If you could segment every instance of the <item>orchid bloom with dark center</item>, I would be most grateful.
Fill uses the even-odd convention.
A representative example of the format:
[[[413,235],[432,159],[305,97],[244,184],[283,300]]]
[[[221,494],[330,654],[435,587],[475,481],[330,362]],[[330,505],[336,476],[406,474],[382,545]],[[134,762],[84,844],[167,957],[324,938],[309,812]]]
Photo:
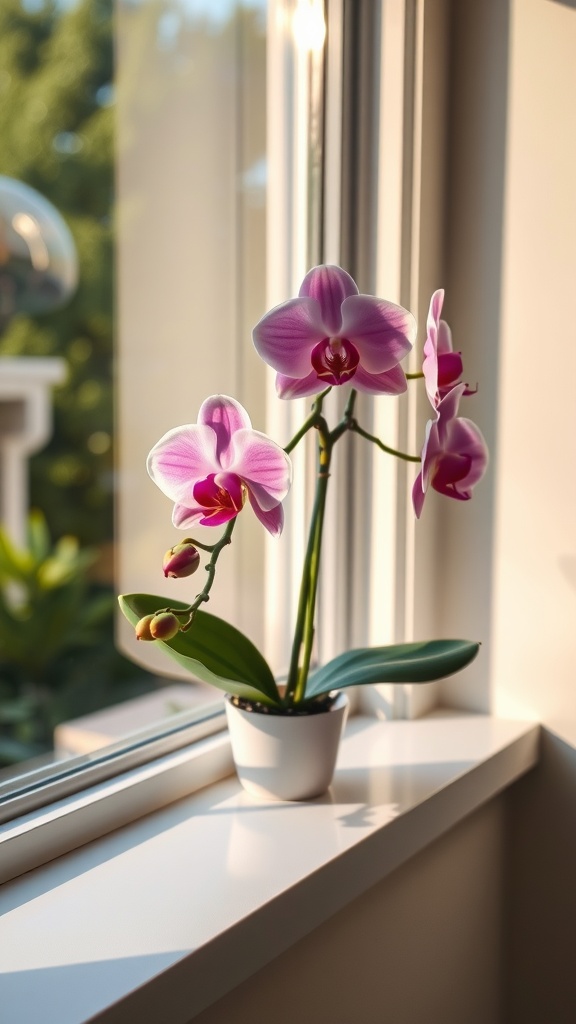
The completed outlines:
[[[450,328],[444,320],[440,319],[444,298],[444,289],[439,289],[432,294],[427,321],[427,336],[424,346],[423,370],[427,393],[432,406],[436,408],[439,403],[454,386],[461,383],[463,368],[461,353],[453,351],[452,337]],[[465,385],[462,395],[472,395],[477,390]]]
[[[399,364],[411,348],[416,336],[416,321],[410,312],[398,305],[369,295],[361,295],[351,276],[338,266],[318,266],[309,271],[301,285],[298,297],[278,305],[264,316],[254,328],[253,341],[261,358],[277,371],[276,386],[280,398],[294,398],[318,393],[327,387],[352,383],[354,388],[367,393],[396,395],[406,391],[406,378]]]
[[[414,483],[412,495],[415,514],[420,519],[426,493],[429,486],[443,495],[459,500],[470,500],[473,488],[484,475],[488,462],[487,446],[479,429],[471,420],[457,416],[459,401],[465,391],[465,384],[457,385],[440,401],[436,410],[436,419],[428,422],[421,462],[421,470]]]
[[[211,474],[203,480],[197,482],[193,488],[193,496],[198,505],[205,509],[203,524],[220,525],[235,517],[242,509],[245,499],[246,493],[241,481],[237,475],[229,473]]]
[[[291,482],[291,461],[282,448],[264,434],[252,429],[250,418],[240,403],[226,396],[216,395],[206,400],[201,406],[197,424],[184,425],[173,429],[163,436],[150,452],[147,465],[150,476],[162,491],[175,503],[172,518],[174,526],[184,529],[193,524],[218,526],[235,518],[242,509],[247,498],[256,516],[272,535],[280,535],[283,524],[282,502],[288,493]]]
[[[358,351],[352,343],[343,338],[327,338],[314,347],[311,354],[311,363],[319,378],[324,385],[339,385],[347,382],[355,375],[360,359]]]

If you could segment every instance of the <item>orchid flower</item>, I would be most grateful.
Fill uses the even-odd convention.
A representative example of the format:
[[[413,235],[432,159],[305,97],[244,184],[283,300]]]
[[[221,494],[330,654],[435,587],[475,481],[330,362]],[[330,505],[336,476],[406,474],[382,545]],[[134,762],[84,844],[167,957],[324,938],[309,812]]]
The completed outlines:
[[[240,403],[228,396],[216,395],[205,400],[200,409],[197,423],[176,427],[167,432],[152,449],[148,456],[147,469],[153,481],[175,503],[172,518],[174,526],[184,529],[193,524],[219,526],[236,517],[241,510],[247,496],[256,516],[273,536],[281,534],[283,523],[282,502],[288,492],[291,481],[291,461],[283,450],[263,433],[253,430],[248,414]]]
[[[354,388],[367,393],[396,395],[406,391],[406,379],[399,363],[411,348],[416,336],[416,321],[410,312],[391,302],[360,294],[351,276],[338,266],[320,266],[312,269],[303,280],[298,296],[277,306],[267,313],[254,328],[253,339],[258,355],[277,371],[276,386],[279,398],[293,398],[319,393],[327,387],[352,383]]]
[[[436,411],[436,418],[428,422],[421,460],[421,469],[414,484],[412,495],[415,514],[420,518],[426,492],[429,486],[444,495],[460,500],[470,500],[472,489],[484,474],[488,461],[487,448],[483,437],[477,426],[470,420],[457,416],[460,398],[465,393],[466,385],[462,383],[452,388],[439,402]]]
[[[444,299],[444,289],[439,289],[432,294],[427,321],[427,336],[424,347],[423,371],[427,394],[434,409],[455,385],[461,383],[460,379],[463,371],[461,352],[454,352],[450,327],[440,316]],[[467,384],[462,394],[467,395],[474,394],[476,389],[469,389]]]

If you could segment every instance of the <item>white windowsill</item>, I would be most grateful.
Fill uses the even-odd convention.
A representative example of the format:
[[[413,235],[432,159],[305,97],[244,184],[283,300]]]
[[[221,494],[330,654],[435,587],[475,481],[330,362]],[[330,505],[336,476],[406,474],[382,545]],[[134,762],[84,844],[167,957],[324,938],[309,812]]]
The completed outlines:
[[[258,802],[244,794],[233,776],[134,822],[0,887],[0,1002],[3,1024],[77,1024],[88,1021],[182,1024],[263,966],[533,766],[538,759],[538,725],[438,711],[424,719],[386,723],[359,716],[350,720],[329,796],[303,805]]]

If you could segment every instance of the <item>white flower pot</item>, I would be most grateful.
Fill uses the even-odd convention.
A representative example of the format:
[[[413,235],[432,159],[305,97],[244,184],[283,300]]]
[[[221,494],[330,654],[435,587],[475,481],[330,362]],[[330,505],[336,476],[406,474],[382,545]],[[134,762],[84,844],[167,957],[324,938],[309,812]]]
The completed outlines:
[[[227,695],[225,703],[233,755],[239,780],[244,788],[251,794],[262,798],[290,801],[308,800],[325,793],[332,781],[342,731],[346,720],[349,704],[348,697],[340,692],[328,710],[306,715],[280,715],[240,709],[233,704],[231,698]]]

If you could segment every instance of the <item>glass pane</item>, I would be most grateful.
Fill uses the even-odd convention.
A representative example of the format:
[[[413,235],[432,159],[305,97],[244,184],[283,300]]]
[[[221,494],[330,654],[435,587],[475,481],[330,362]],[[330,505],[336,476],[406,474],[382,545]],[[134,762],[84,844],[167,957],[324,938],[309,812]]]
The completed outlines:
[[[171,426],[195,420],[202,398],[217,391],[234,394],[249,408],[255,427],[264,428],[263,370],[251,353],[250,330],[265,308],[266,3],[207,0],[118,0],[114,42],[111,0],[79,0],[60,5],[40,0],[6,0],[0,10],[0,287],[0,501],[3,529],[0,555],[0,763],[8,773],[25,757],[51,761],[54,735],[57,757],[87,752],[206,699],[213,704],[215,693],[163,675],[166,663],[141,665],[129,636],[116,643],[114,622],[117,590],[167,592],[160,565],[165,550],[180,539],[170,524],[171,505],[146,477],[147,450]],[[262,546],[256,542],[256,524],[247,523],[220,576],[218,613],[238,623],[258,641],[262,628]],[[51,204],[52,227],[44,227],[39,211],[23,205],[14,212],[6,198],[13,181],[28,186]],[[58,230],[74,239],[72,253],[52,252]],[[29,505],[38,510],[26,528],[25,513]],[[74,289],[74,249],[78,257],[78,286]],[[114,521],[115,484],[121,496]]]
[[[265,133],[266,23],[263,3],[205,3],[119,4],[118,218],[119,230],[119,441],[120,494],[119,511],[119,588],[125,592],[145,592],[188,601],[202,588],[197,579],[165,580],[161,568],[163,553],[185,537],[171,525],[172,504],[151,482],[145,471],[146,455],[154,443],[170,428],[195,421],[204,398],[216,393],[232,395],[248,409],[255,429],[265,429],[264,368],[253,349],[250,330],[265,308],[265,228],[266,138]],[[262,526],[253,517],[244,515],[231,547],[222,555],[209,610],[234,623],[261,645],[264,627]],[[158,651],[135,641],[129,625],[120,622],[122,645],[135,656],[163,671],[179,671]],[[194,537],[213,544],[214,530],[194,528]]]

